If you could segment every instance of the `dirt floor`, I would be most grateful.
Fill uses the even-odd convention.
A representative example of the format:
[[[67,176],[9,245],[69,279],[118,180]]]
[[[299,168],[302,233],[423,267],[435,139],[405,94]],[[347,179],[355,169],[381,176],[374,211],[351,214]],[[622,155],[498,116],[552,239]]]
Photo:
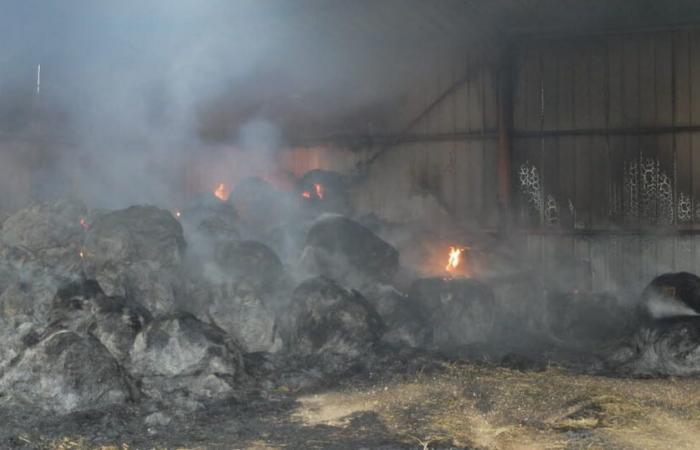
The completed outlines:
[[[46,418],[29,412],[1,411],[0,448],[107,449],[140,449],[163,448],[203,449],[272,448],[305,449],[436,449],[455,448],[480,449],[700,449],[700,379],[627,379],[575,374],[558,367],[548,367],[541,371],[524,372],[491,365],[440,360],[427,362],[415,361],[395,365],[385,372],[360,371],[298,390],[281,382],[269,389],[252,392],[242,398],[212,405],[204,410],[173,418],[172,422],[161,427],[145,425],[145,411],[127,408],[96,412],[86,412],[58,418]]]

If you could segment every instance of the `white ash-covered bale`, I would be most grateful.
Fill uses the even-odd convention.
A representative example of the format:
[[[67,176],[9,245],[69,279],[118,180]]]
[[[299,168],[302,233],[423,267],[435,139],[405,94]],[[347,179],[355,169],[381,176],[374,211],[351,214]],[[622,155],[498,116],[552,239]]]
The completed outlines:
[[[202,321],[212,323],[237,339],[245,352],[276,351],[280,349],[281,343],[276,327],[277,320],[276,311],[272,303],[276,300],[274,295],[264,293],[243,282],[230,281],[226,282],[200,282],[193,287],[188,295],[193,304],[191,311]]]
[[[24,258],[30,258],[39,262],[43,265],[52,267],[54,271],[69,270],[78,266],[80,260],[79,253],[88,225],[88,210],[83,203],[72,200],[59,200],[51,203],[37,203],[27,208],[18,211],[4,221],[0,234],[0,246],[10,247],[16,249],[20,249],[25,254]],[[3,260],[21,263],[24,259],[18,254],[6,251]],[[12,255],[17,255],[20,259],[12,259]]]
[[[225,242],[218,246],[209,260],[188,272],[187,301],[186,309],[196,315],[200,320],[214,324],[237,338],[247,352],[264,351],[273,351],[280,348],[279,337],[276,332],[276,316],[283,310],[283,288],[288,284],[289,280],[277,255],[268,247],[260,242],[250,241]]]
[[[88,334],[82,335],[69,330],[62,329],[52,333],[25,349],[4,372],[0,378],[0,402],[11,405],[13,404],[37,407],[51,412],[64,413],[80,410],[102,408],[135,400],[138,396],[138,392],[129,376],[104,346],[94,337]]]
[[[118,361],[123,362],[127,359],[131,348],[137,335],[152,319],[150,312],[144,307],[125,298],[105,295],[98,283],[93,280],[81,280],[73,282],[61,287],[52,301],[50,313],[50,326],[68,329],[81,333],[89,333],[100,341]]]
[[[36,261],[29,261],[19,268],[12,271],[7,283],[0,293],[0,318],[34,322],[38,324],[45,324],[48,320],[51,301],[60,286],[79,277],[79,273],[71,274],[57,273],[49,266],[45,266],[41,263]]]
[[[81,272],[81,262],[80,253],[88,224],[89,212],[83,203],[71,200],[60,200],[50,203],[38,203],[16,212],[6,220],[0,233],[0,316],[7,318],[23,317],[27,320],[41,322],[45,320],[50,301],[59,286],[69,280],[79,277]]]
[[[85,274],[89,278],[97,280],[107,295],[128,297],[143,305],[155,314],[170,312],[175,307],[177,294],[181,286],[181,265],[185,243],[181,226],[169,211],[150,206],[132,206],[132,207],[107,213],[95,220],[88,231],[83,249]]]
[[[234,393],[244,376],[241,345],[234,338],[215,326],[200,321],[193,315],[181,311],[154,319],[137,336],[130,353],[129,369],[132,374],[140,379],[145,393],[154,398],[167,402],[172,395],[173,400],[184,396],[198,400],[219,399]]]

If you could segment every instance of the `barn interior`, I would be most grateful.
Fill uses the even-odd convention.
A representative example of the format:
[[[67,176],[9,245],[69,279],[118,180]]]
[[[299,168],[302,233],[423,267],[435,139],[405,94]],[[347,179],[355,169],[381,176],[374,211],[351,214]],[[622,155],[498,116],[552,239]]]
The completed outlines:
[[[0,418],[0,448],[105,449],[176,448],[472,449],[607,448],[636,449],[697,448],[700,434],[700,242],[700,124],[700,4],[690,0],[354,0],[234,0],[121,2],[6,0],[0,20]]]

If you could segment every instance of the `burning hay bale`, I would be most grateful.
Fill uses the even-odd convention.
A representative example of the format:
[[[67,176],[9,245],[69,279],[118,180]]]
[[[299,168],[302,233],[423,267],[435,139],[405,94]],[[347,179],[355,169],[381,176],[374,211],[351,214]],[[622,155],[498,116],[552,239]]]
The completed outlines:
[[[679,316],[692,316],[700,314],[700,276],[685,272],[667,273],[654,278],[642,293],[642,304],[644,311],[649,318],[656,319]]]
[[[349,216],[352,212],[351,203],[348,194],[348,184],[345,176],[337,172],[316,169],[308,172],[299,179],[295,189],[305,208],[316,213],[335,213]]]
[[[130,378],[103,345],[92,335],[83,335],[67,330],[59,330],[50,334],[34,345],[28,347],[4,373],[0,380],[0,392],[3,404],[13,404],[30,405],[54,412],[64,413],[83,409],[100,408],[122,403],[135,399],[139,395]]]
[[[369,302],[357,292],[345,289],[336,282],[326,277],[317,277],[302,282],[294,291],[285,330],[288,335],[286,342],[292,352],[305,356],[319,354],[338,356],[346,358],[355,358],[365,353],[378,343],[384,330],[384,325],[380,317]]]
[[[337,215],[324,215],[315,222],[308,232],[302,258],[302,265],[312,273],[324,275],[352,286],[357,286],[373,281],[390,282],[399,269],[399,254],[396,249],[363,226],[347,218]]]
[[[180,266],[185,245],[182,228],[169,211],[150,206],[133,206],[127,209],[110,212],[98,218],[92,225],[87,234],[83,248],[85,273],[89,278],[97,280],[107,295],[129,297],[156,313],[164,313],[172,310],[176,300],[176,292],[180,284]]]
[[[386,325],[386,331],[381,339],[386,343],[399,346],[404,345],[412,347],[422,347],[430,343],[432,339],[432,330],[417,307],[407,296],[391,286],[385,285],[378,285],[366,292],[367,299],[374,307]]]
[[[89,333],[99,340],[118,361],[124,362],[127,358],[136,336],[152,319],[150,312],[142,306],[121,297],[107,297],[95,280],[81,280],[64,285],[57,293],[52,303],[50,318],[51,327],[58,326],[82,333]]]
[[[147,325],[138,335],[131,350],[129,368],[132,374],[142,379],[144,392],[154,398],[165,401],[176,400],[181,396],[198,400],[220,398],[231,394],[238,385],[242,376],[243,365],[241,347],[232,337],[216,327],[202,322],[192,315],[184,312],[178,312],[158,318]]]
[[[434,345],[441,348],[457,347],[485,341],[489,338],[494,326],[496,312],[493,292],[487,285],[472,279],[465,279],[423,278],[415,281],[410,288],[409,296],[418,306],[429,323],[432,331]]]

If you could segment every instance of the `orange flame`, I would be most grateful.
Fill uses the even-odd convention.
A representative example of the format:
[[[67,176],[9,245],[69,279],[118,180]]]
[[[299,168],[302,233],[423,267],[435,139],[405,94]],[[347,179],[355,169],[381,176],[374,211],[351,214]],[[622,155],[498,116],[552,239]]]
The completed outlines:
[[[224,183],[220,183],[217,188],[213,191],[213,193],[216,197],[222,201],[224,201],[228,200],[230,193],[225,184]]]
[[[317,183],[315,185],[314,183],[316,195],[319,199],[323,199],[324,197],[324,189],[322,185]]]
[[[445,268],[446,271],[451,272],[457,269],[458,266],[460,265],[461,255],[465,248],[461,248],[450,246],[449,256],[448,263]]]
[[[79,220],[80,225],[84,230],[88,230],[90,227],[90,226],[85,218],[80,218],[80,222]]]
[[[307,198],[305,199],[310,199],[311,197],[311,193],[309,191],[305,191],[302,193],[302,197]]]

